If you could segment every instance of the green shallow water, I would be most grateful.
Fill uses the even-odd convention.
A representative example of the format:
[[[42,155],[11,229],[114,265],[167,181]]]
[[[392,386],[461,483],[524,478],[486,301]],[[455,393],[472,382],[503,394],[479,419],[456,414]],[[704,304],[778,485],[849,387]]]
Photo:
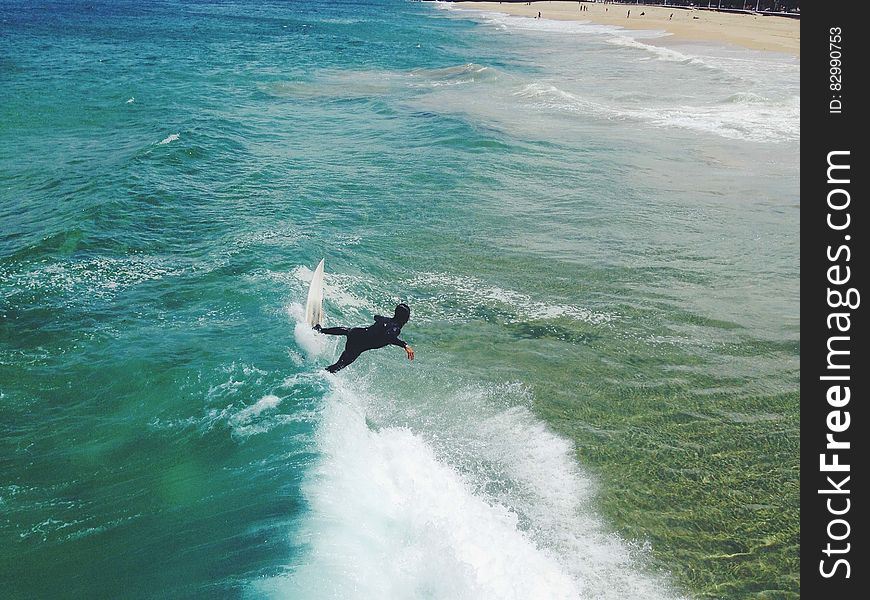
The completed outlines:
[[[0,538],[0,590],[4,597],[332,597],[521,598],[532,588],[543,597],[786,598],[799,596],[799,193],[799,83],[795,59],[730,48],[662,42],[590,26],[519,21],[404,2],[282,3],[0,3],[0,88]],[[318,346],[295,328],[311,268],[326,257],[328,323],[361,325],[402,299],[413,307],[404,335],[418,353],[413,364],[388,349],[366,355],[334,381],[319,372],[339,349]]]

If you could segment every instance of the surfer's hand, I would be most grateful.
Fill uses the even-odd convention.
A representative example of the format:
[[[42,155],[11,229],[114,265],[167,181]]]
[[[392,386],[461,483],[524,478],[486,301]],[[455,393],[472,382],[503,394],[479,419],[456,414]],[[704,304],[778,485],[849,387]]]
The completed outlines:
[[[315,324],[313,328],[315,331],[320,332],[321,328],[321,325],[319,324]]]
[[[413,349],[409,346],[405,346],[405,350],[407,354],[409,360],[413,360],[414,358],[414,353]]]

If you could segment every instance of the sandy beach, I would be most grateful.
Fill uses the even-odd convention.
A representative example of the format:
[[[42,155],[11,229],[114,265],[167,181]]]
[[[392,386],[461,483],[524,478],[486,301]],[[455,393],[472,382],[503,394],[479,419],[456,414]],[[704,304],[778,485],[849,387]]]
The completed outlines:
[[[526,17],[536,17],[540,11],[542,18],[556,20],[570,20],[585,21],[634,29],[647,29],[662,30],[672,34],[674,39],[693,41],[709,41],[729,43],[756,50],[786,53],[796,56],[800,56],[800,20],[785,17],[721,12],[670,7],[623,4],[609,4],[585,2],[551,1],[538,1],[530,4],[507,2],[456,2],[455,7],[462,9],[496,11]]]

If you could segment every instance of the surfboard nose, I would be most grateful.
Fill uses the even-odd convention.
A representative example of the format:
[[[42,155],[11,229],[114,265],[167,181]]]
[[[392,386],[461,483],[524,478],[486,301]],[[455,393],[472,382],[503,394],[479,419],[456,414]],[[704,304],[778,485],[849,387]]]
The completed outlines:
[[[306,322],[312,327],[322,323],[323,312],[322,309],[323,287],[325,257],[318,264],[313,274],[308,293],[305,312]]]

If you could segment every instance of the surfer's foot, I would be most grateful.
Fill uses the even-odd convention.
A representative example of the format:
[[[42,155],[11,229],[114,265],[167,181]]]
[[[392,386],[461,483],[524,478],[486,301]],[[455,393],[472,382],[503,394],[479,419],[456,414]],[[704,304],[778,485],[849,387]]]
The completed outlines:
[[[314,330],[320,332],[321,328],[321,325],[319,324],[317,324],[313,326],[313,328]]]

